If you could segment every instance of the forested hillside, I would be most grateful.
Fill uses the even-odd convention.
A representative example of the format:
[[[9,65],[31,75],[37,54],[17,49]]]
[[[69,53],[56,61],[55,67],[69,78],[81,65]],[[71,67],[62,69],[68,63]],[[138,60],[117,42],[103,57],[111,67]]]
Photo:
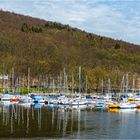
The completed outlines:
[[[57,77],[63,70],[65,68],[67,74],[70,75],[73,73],[75,79],[77,79],[78,71],[78,67],[81,66],[82,68],[82,80],[85,81],[86,74],[89,85],[89,87],[93,88],[97,88],[98,84],[102,79],[106,80],[110,77],[112,85],[120,84],[123,74],[129,73],[130,77],[133,77],[133,74],[137,74],[137,77],[140,72],[140,46],[132,44],[122,41],[100,36],[93,34],[74,28],[73,28],[68,25],[63,25],[59,23],[42,20],[38,19],[13,13],[0,11],[0,73],[7,73],[11,74],[12,67],[14,67],[16,75],[20,75],[27,74],[28,67],[30,67],[32,77],[42,74],[42,75],[47,76]],[[69,75],[69,81],[71,78]]]

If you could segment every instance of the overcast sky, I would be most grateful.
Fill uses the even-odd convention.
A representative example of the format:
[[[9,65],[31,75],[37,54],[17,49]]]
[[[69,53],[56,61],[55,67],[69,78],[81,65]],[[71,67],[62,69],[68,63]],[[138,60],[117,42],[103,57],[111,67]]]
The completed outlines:
[[[68,24],[74,27],[80,28],[80,29],[100,35],[111,37],[117,39],[125,40],[126,41],[137,44],[140,44],[140,0],[0,0],[0,7],[2,10],[13,11],[13,12],[31,16],[36,17],[43,19],[60,22],[64,24]]]

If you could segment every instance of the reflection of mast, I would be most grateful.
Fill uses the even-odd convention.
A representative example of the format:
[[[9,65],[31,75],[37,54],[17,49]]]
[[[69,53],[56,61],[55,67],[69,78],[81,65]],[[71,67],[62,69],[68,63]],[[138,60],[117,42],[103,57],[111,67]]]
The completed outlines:
[[[21,113],[22,123],[24,123],[24,112],[22,111],[24,111],[22,106],[21,105],[21,110],[22,112]]]
[[[61,114],[58,114],[58,121],[57,119],[58,123],[58,130],[61,131],[61,121],[62,117],[61,119]]]
[[[73,132],[73,109],[71,112],[71,132]]]
[[[30,132],[29,131],[29,109],[27,107],[27,120],[26,129],[26,133]]]
[[[5,115],[6,119],[5,124],[7,126],[9,118],[9,108],[8,106],[6,117]]]
[[[4,107],[3,105],[2,110],[2,117],[3,119],[2,120],[4,126],[5,119],[4,108]]]
[[[52,109],[52,126],[54,126],[54,109]]]
[[[78,112],[78,127],[77,136],[79,139],[80,133],[80,127],[81,115],[81,111],[80,110],[76,111]]]
[[[84,123],[84,127],[86,131],[87,128],[87,111],[85,111],[84,118],[85,116]]]
[[[10,124],[11,111],[10,107],[8,107],[8,124]]]
[[[64,130],[65,120],[64,121],[65,116],[65,112],[63,112],[62,122],[63,134],[64,137],[65,133],[64,131],[66,130]]]
[[[12,105],[11,112],[11,135],[13,132],[13,107]]]
[[[17,121],[17,104],[14,108],[14,105],[13,105],[15,118]]]
[[[41,108],[38,108],[38,126],[40,130],[41,128]]]
[[[20,125],[20,109],[19,107],[17,111],[18,119],[18,125]]]
[[[32,118],[34,121],[34,108],[31,109],[32,113]]]
[[[62,119],[64,119],[63,122],[64,122],[63,129],[63,136],[65,136],[66,132],[67,125],[68,121],[68,116],[69,112],[63,112],[67,115]]]

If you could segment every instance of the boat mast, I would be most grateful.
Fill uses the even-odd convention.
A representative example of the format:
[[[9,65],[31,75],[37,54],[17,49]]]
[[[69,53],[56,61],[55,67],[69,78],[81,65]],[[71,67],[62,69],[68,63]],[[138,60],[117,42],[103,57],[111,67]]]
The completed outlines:
[[[15,90],[16,90],[15,94],[19,93],[18,83],[19,83],[18,77],[17,76],[15,83],[15,88],[16,86]]]
[[[12,67],[12,92],[14,95],[14,67]]]
[[[102,92],[101,90],[103,96],[104,88],[103,90],[104,84],[103,78],[101,84]]]
[[[47,90],[49,87],[49,81],[48,77],[46,77],[46,81],[45,88],[45,92],[47,92]]]
[[[88,83],[88,78],[86,74],[86,88],[85,92],[87,93]]]
[[[6,89],[6,85],[5,76],[4,74],[2,77],[4,84],[3,85],[3,89],[5,90],[3,90],[5,94]]]
[[[9,76],[8,75],[7,84],[7,90],[9,94],[10,90],[9,84],[10,84],[9,80]]]
[[[29,95],[30,85],[30,68],[28,68],[28,93]]]
[[[34,87],[35,89],[34,85],[35,87],[35,80],[33,78],[33,84],[32,82],[33,87],[31,88],[33,88],[32,92],[35,93]]]
[[[81,65],[79,68],[79,94],[81,94]]]
[[[121,83],[120,92],[120,98],[124,93],[124,75],[123,75]]]
[[[57,94],[60,88],[60,78],[58,74],[56,82],[56,88]]]
[[[64,76],[64,80],[63,83],[64,81],[63,86],[65,92],[66,86],[66,74],[65,67],[63,71]]]
[[[21,80],[20,82],[21,79],[19,75],[18,82],[18,90],[20,91],[18,91],[20,95],[21,91],[21,87],[20,84]]]
[[[53,93],[55,93],[55,81],[53,77]]]
[[[108,78],[108,95],[111,95],[111,85],[110,78]]]
[[[74,92],[74,77],[72,72],[72,95]]]
[[[39,95],[43,94],[42,93],[42,75],[39,75]]]
[[[133,75],[133,80],[132,91],[133,96],[135,92],[135,75]]]
[[[128,92],[128,72],[126,75],[126,96]]]
[[[22,83],[22,95],[24,92],[24,76],[23,74]]]
[[[68,91],[68,77],[66,73],[65,77],[66,85],[66,94]]]
[[[60,92],[59,90],[60,94],[62,90],[62,76],[60,71]]]

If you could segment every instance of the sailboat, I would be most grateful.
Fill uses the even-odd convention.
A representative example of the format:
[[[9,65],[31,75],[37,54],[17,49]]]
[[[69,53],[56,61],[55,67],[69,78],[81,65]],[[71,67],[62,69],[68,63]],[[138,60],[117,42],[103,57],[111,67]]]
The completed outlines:
[[[106,99],[105,97],[106,101],[106,104],[109,109],[112,108],[119,108],[120,107],[118,103],[114,101],[112,101],[111,90],[111,86],[110,77],[108,80],[108,93],[106,97],[105,95]]]
[[[19,103],[20,101],[20,100],[15,94],[10,100],[11,103]],[[17,91],[15,92],[18,92],[19,84],[19,79],[17,77],[16,83],[16,87]]]
[[[28,68],[28,79],[27,84],[28,94],[26,95],[22,95],[21,100],[20,98],[20,102],[23,106],[27,107],[30,107],[32,105],[30,104],[34,102],[33,101],[29,94],[30,88],[30,68]],[[22,85],[24,89],[24,77],[23,79],[23,85]]]
[[[123,100],[119,105],[121,109],[130,109],[138,107],[137,106],[135,102],[128,102],[128,74],[126,74],[126,96],[123,97]]]
[[[7,104],[16,103],[14,102],[19,102],[19,99],[14,95],[10,95],[7,91],[1,98],[1,102]],[[12,91],[14,94],[14,68],[12,68]],[[4,90],[5,88],[5,78],[4,80]]]
[[[73,99],[73,102],[71,104],[72,108],[77,109],[85,109],[87,106],[87,101],[84,100],[84,98],[82,98],[81,91],[81,65],[79,68],[79,89],[78,87],[79,92],[78,90],[79,94],[78,98]]]

